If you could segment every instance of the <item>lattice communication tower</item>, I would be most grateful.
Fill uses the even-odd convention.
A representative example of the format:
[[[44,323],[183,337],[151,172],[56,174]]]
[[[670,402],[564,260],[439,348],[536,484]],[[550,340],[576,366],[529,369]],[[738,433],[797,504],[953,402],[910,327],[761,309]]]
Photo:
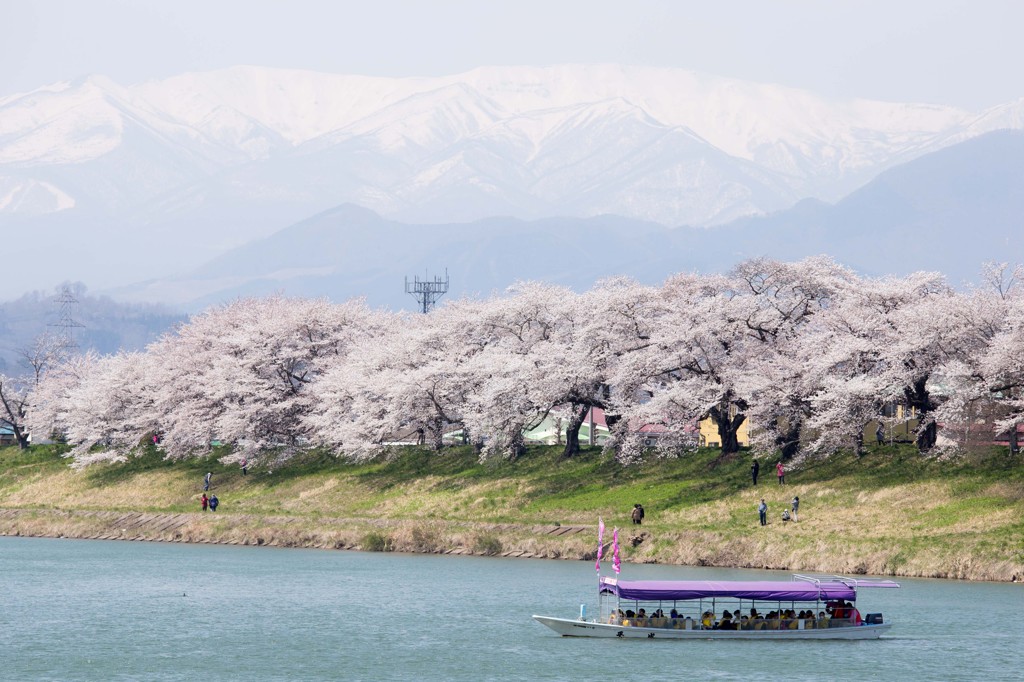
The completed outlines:
[[[58,328],[60,337],[66,349],[71,350],[77,349],[77,345],[74,340],[73,335],[74,328],[84,328],[85,325],[74,319],[78,301],[68,285],[63,285],[59,296],[54,301],[60,305],[60,318],[58,322],[50,325]]]
[[[436,275],[433,280],[420,280],[417,275],[412,282],[405,278],[405,291],[415,297],[418,303],[420,312],[428,313],[435,307],[437,300],[449,291],[449,276],[446,268],[444,279]]]

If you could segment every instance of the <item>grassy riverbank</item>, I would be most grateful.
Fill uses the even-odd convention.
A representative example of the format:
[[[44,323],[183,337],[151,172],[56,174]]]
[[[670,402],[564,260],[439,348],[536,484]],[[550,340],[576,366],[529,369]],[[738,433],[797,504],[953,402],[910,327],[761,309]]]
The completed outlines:
[[[626,561],[1011,581],[1024,579],[1024,460],[997,453],[960,462],[923,459],[911,449],[899,445],[807,464],[787,473],[787,486],[778,486],[771,463],[764,462],[758,488],[750,486],[748,455],[721,461],[715,451],[702,451],[680,459],[624,468],[594,449],[571,461],[560,461],[558,448],[533,448],[517,462],[477,463],[471,450],[454,449],[440,455],[414,450],[391,462],[351,465],[314,451],[284,467],[251,469],[248,475],[210,459],[168,464],[153,452],[124,464],[98,465],[82,471],[72,471],[54,448],[0,449],[0,510],[0,533],[73,537],[107,536],[117,512],[164,516],[142,531],[147,539],[431,552],[508,553],[581,559],[593,556],[597,531],[554,533],[554,527],[595,526],[600,515],[609,527],[618,526]],[[213,472],[213,490],[222,502],[217,515],[197,513],[204,473]],[[799,523],[781,523],[780,514],[795,494],[801,499]],[[762,496],[768,502],[770,525],[760,528],[755,507]],[[642,527],[633,526],[628,515],[638,501],[648,512]]]

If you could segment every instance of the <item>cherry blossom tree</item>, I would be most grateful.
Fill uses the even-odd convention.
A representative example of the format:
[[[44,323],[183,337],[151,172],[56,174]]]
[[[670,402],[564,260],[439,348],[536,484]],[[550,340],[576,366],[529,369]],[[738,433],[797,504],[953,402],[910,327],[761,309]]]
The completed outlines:
[[[820,387],[812,399],[817,414],[811,421],[817,433],[816,448],[835,447],[842,442],[860,448],[864,426],[871,420],[879,418],[883,404],[900,402],[915,410],[919,423],[917,439],[920,451],[927,451],[936,444],[936,424],[933,413],[938,405],[929,383],[933,373],[947,358],[941,313],[955,297],[940,275],[933,273],[916,273],[903,278],[856,278],[845,283],[841,293],[808,330],[804,340],[817,354],[808,355],[809,370]]]
[[[27,424],[27,417],[30,407],[31,394],[38,386],[47,372],[54,366],[59,366],[69,355],[67,344],[57,336],[45,332],[33,340],[31,344],[18,350],[22,363],[27,372],[17,376],[10,376],[0,373],[0,418],[9,425],[20,448],[25,449],[29,446],[30,430]]]
[[[466,365],[467,372],[476,378],[474,388],[467,396],[464,419],[469,430],[484,437],[483,457],[499,455],[515,459],[523,450],[523,432],[538,426],[551,408],[563,403],[567,390],[564,377],[569,368],[558,363],[573,324],[585,313],[574,309],[577,296],[568,289],[528,282],[517,284],[505,297],[492,297],[480,311],[477,327],[481,348]]]
[[[122,461],[146,436],[154,431],[155,417],[153,406],[156,395],[151,385],[147,381],[147,366],[152,358],[142,353],[122,353],[101,357],[87,364],[82,364],[78,375],[80,380],[67,391],[64,429],[68,442],[75,445],[71,452],[76,464],[80,466],[99,461]]]
[[[694,441],[696,422],[709,417],[717,427],[723,456],[739,450],[738,431],[749,419],[754,444],[792,456],[800,446],[822,452],[860,445],[865,424],[879,418],[884,404],[900,401],[917,411],[919,446],[925,452],[937,443],[938,422],[967,423],[970,410],[982,405],[998,408],[998,428],[1014,432],[1022,417],[1020,269],[992,266],[987,287],[960,294],[933,273],[878,279],[859,277],[825,257],[792,263],[755,258],[726,275],[678,274],[655,288],[624,279],[608,280],[581,294],[550,284],[521,282],[500,297],[452,302],[424,316],[370,311],[361,303],[281,298],[243,299],[202,312],[140,353],[68,358],[56,365],[40,359],[31,393],[10,406],[33,432],[66,434],[78,463],[129,456],[149,433],[162,432],[165,456],[178,459],[208,452],[214,440],[232,444],[233,459],[284,458],[316,444],[353,458],[373,457],[394,440],[416,439],[435,451],[455,429],[480,446],[481,457],[518,457],[525,432],[553,413],[565,417],[565,457],[580,452],[579,432],[588,410],[603,408],[613,435],[609,442],[622,461],[633,461],[646,447],[640,427],[659,425],[659,453],[674,452]],[[0,399],[11,393],[8,378],[0,378]]]
[[[353,343],[372,330],[371,315],[360,300],[336,305],[325,300],[292,299],[276,296],[263,299],[242,299],[196,316],[175,335],[165,339],[152,350],[159,359],[157,380],[166,388],[157,407],[163,419],[164,443],[170,456],[183,456],[195,450],[207,450],[213,440],[235,444],[235,458],[254,458],[267,451],[275,450],[284,458],[309,439],[305,417],[314,411],[315,395],[307,389],[322,371],[326,362],[348,352]]]
[[[643,347],[623,358],[617,374],[618,397],[624,417],[630,422],[690,425],[707,416],[718,425],[723,453],[728,454],[738,451],[738,429],[745,419],[747,396],[742,393],[739,372],[740,358],[746,351],[744,334],[730,313],[731,293],[727,278],[720,276],[678,275],[669,279],[659,291],[658,301],[650,307],[650,337]]]
[[[746,415],[755,427],[750,429],[752,442],[759,446],[778,449],[783,459],[793,458],[801,445],[803,426],[813,409],[812,397],[817,387],[807,369],[807,355],[817,350],[803,342],[808,327],[813,324],[816,317],[835,303],[843,288],[855,279],[853,273],[826,257],[814,257],[795,263],[787,263],[766,259],[754,259],[740,264],[731,274],[731,286],[736,295],[730,299],[730,313],[745,330],[747,352],[743,355],[739,375],[743,393],[749,396]]]
[[[358,458],[378,453],[389,438],[406,439],[414,434],[422,434],[424,444],[436,451],[442,447],[445,429],[462,423],[462,410],[472,379],[462,368],[467,359],[480,350],[481,344],[473,324],[481,304],[471,301],[458,301],[435,310],[428,315],[389,315],[378,332],[367,336],[347,354],[333,359],[314,388],[322,408],[308,420],[318,442],[345,450],[347,456]]]
[[[1024,338],[1020,329],[1021,312],[1024,307],[1024,266],[1011,267],[1006,263],[986,263],[982,273],[982,286],[974,288],[958,297],[957,304],[944,312],[943,323],[955,331],[956,337],[947,345],[954,351],[940,372],[947,398],[936,415],[947,425],[947,432],[958,433],[963,441],[990,442],[993,436],[1006,433],[1012,452],[1019,449],[1017,430],[1022,421],[1021,394],[1024,382],[1021,342]],[[980,420],[982,432],[971,435]]]

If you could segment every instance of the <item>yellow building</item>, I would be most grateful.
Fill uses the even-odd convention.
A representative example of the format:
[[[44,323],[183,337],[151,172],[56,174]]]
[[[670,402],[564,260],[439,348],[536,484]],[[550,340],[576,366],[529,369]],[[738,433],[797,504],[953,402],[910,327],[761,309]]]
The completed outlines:
[[[705,418],[699,422],[699,441],[701,447],[721,447],[721,440],[719,435],[717,426],[711,418]],[[749,432],[749,420],[744,420],[740,426],[737,433],[737,438],[738,444],[742,447],[748,447],[750,443]]]

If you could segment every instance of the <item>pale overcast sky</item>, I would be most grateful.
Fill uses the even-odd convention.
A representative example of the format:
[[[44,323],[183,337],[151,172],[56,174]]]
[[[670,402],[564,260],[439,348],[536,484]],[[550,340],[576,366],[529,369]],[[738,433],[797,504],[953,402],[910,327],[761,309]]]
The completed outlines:
[[[307,69],[340,73],[397,76],[453,74],[484,65],[537,65],[603,62],[680,67],[720,75],[805,88],[829,96],[943,103],[975,110],[1024,97],[1023,1],[1017,0],[697,0],[436,0],[432,1],[262,0],[0,0],[0,96],[87,74],[103,74],[124,85],[186,72],[245,64]]]

